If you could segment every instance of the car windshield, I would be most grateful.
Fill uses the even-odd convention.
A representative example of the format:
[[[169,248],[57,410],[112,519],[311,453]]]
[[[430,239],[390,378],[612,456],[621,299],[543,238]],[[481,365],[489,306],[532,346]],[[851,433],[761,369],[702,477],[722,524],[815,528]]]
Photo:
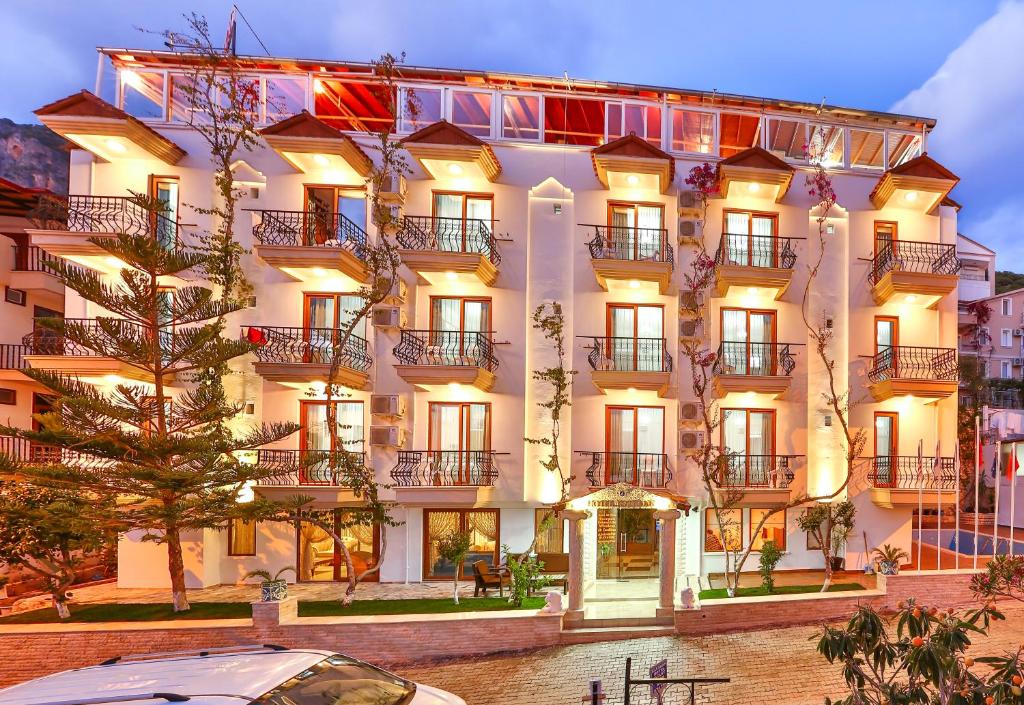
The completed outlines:
[[[415,695],[416,685],[363,662],[340,655],[334,655],[297,674],[253,702],[263,705],[407,705]]]

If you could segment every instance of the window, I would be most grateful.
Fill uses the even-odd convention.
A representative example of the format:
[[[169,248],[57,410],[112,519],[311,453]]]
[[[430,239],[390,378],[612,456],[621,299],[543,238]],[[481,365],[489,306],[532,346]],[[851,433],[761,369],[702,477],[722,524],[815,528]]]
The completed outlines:
[[[897,240],[897,234],[898,226],[896,222],[888,221],[874,221],[874,251],[876,257],[883,253],[887,256],[891,255],[891,250]]]
[[[536,553],[564,553],[564,537],[566,533],[566,524],[567,520],[554,517],[551,509],[539,508],[535,510],[535,529],[537,534]]]
[[[808,146],[808,151],[813,163],[819,163],[826,168],[835,168],[842,167],[844,163],[844,128],[830,125],[812,125],[810,129],[810,138]]]
[[[172,250],[177,244],[177,233],[179,217],[179,182],[177,177],[167,176],[149,175],[149,196],[162,204],[164,209],[158,213],[154,213],[151,217],[153,234],[159,244],[166,250]]]
[[[1003,360],[1001,363],[1001,377],[1004,379],[1008,379],[1012,378],[1011,362],[1007,360]]]
[[[317,117],[340,130],[347,131],[370,132],[391,131],[393,127],[392,105],[396,98],[392,90],[381,84],[338,80],[318,77],[314,82],[314,111]]]
[[[603,366],[612,370],[631,371],[661,371],[665,369],[665,345],[663,325],[664,307],[657,305],[619,304],[608,304],[606,316],[606,332],[607,336],[604,353]]]
[[[778,224],[778,215],[774,213],[729,210],[724,212],[724,229],[720,248],[727,264],[756,267],[781,267],[778,241],[776,239]]]
[[[546,95],[544,99],[544,142],[550,144],[558,144],[598,146],[604,143],[605,135],[605,103],[601,100],[583,99]]]
[[[723,456],[723,484],[738,487],[778,487],[777,466],[773,461],[775,452],[775,414],[774,410],[722,409],[721,445]]]
[[[170,83],[167,121],[184,124],[189,124],[193,122],[193,105],[202,105],[213,99],[214,89],[208,87],[201,77],[183,74],[173,74],[168,77]],[[194,115],[196,123],[209,123],[209,116],[204,113],[199,113]],[[198,92],[210,92],[209,98],[205,95],[199,96]]]
[[[724,552],[726,545],[730,551],[741,551],[742,521],[742,509],[719,509],[717,513],[713,508],[705,509],[704,553],[711,553]],[[723,541],[723,532],[726,537]]]
[[[300,449],[304,451],[338,451],[338,443],[347,451],[355,453],[362,452],[364,435],[364,410],[362,401],[332,401],[337,434],[331,434],[328,405],[326,401],[304,400],[300,402],[300,418],[303,429],[300,439]],[[328,462],[325,458],[322,469],[315,465],[301,469],[308,476],[309,484],[318,484],[316,472],[329,472]]]
[[[745,309],[723,308],[721,312],[721,336],[723,370],[725,374],[768,376],[777,374],[774,344],[776,340],[776,319],[774,311],[749,310]]]
[[[489,333],[491,329],[491,300],[486,298],[452,297],[430,297],[430,330],[440,332],[456,332]]]
[[[779,157],[792,160],[804,160],[804,151],[808,143],[807,126],[806,121],[778,118],[767,118],[767,150]]]
[[[264,122],[269,123],[277,122],[297,114],[306,108],[307,103],[306,99],[307,83],[306,78],[283,76],[269,76],[264,79]]]
[[[468,510],[446,509],[424,509],[424,580],[452,580],[457,570],[460,577],[473,576],[473,563],[481,560],[493,567],[499,563],[498,553],[500,532],[499,511],[495,509],[476,509]],[[457,531],[468,532],[470,536],[470,548],[461,566],[455,566],[440,556],[438,545],[443,538]]]
[[[400,129],[404,132],[413,132],[441,120],[443,116],[443,92],[442,88],[408,87],[401,89],[401,112]],[[417,107],[417,115],[410,114],[410,101]]]
[[[16,390],[8,388],[0,388],[0,405],[16,405],[17,399]]]
[[[451,92],[451,123],[471,134],[480,137],[491,137],[491,122],[493,94],[485,91],[467,91],[460,90]]]
[[[663,487],[666,470],[664,450],[664,407],[623,406],[606,406],[606,439],[605,446],[606,458],[604,482],[609,485],[621,482],[648,487]]]
[[[786,517],[785,510],[770,515],[765,519],[765,515],[770,514],[771,510],[762,508],[750,508],[750,525],[749,530],[751,534],[749,538],[752,551],[760,551],[766,541],[772,541],[780,551],[786,551]],[[755,531],[762,520],[766,519],[760,531]]]
[[[921,135],[890,132],[887,135],[887,144],[888,168],[891,169],[900,165],[920,155],[921,147]]]
[[[1008,316],[1012,315],[1012,300],[1009,298],[1001,298],[1001,311],[1003,316]]]
[[[298,530],[298,580],[303,581],[339,581],[348,579],[348,569],[342,553],[337,550],[333,538],[319,526],[302,521]],[[377,565],[380,553],[380,532],[379,525],[355,522],[345,509],[335,509],[322,520],[330,525],[348,549],[356,576]],[[379,581],[379,572],[367,576],[364,580]]]
[[[122,108],[125,112],[137,118],[162,120],[164,116],[164,104],[165,74],[161,72],[137,71],[130,69],[122,69],[120,73]]]
[[[681,109],[673,109],[671,115],[671,150],[677,152],[711,154],[714,148],[714,133],[715,117],[712,113],[708,113]]]
[[[884,156],[885,141],[883,132],[877,131],[855,129],[851,128],[850,133],[850,166],[854,168],[877,170],[882,171],[885,165]]]
[[[365,232],[367,225],[367,201],[365,191],[361,188],[350,188],[334,186],[305,185],[305,214],[304,243],[310,245],[345,243],[353,224],[360,231]]]
[[[607,126],[607,137],[608,141],[632,134],[642,138],[660,148],[661,144],[661,110],[659,106],[626,103],[610,102],[606,104]]]
[[[541,118],[540,114],[541,102],[540,96],[522,95],[504,95],[502,99],[502,137],[506,139],[528,140],[535,141],[540,139]]]
[[[256,522],[237,518],[229,520],[228,531],[228,556],[256,556]]]
[[[719,116],[719,130],[720,156],[726,158],[760,143],[761,131],[761,119],[755,115],[736,114],[723,112]]]
[[[1001,329],[1001,346],[1007,348],[1012,347],[1012,333],[1011,329],[1007,329],[1003,328],[1005,329]]]
[[[481,478],[490,467],[491,429],[490,403],[429,402],[428,452],[432,472],[444,475],[439,484],[448,485],[478,484]]]
[[[5,286],[5,302],[23,306],[27,306],[27,294],[24,290],[20,290]]]
[[[874,457],[872,471],[874,476],[873,481],[876,486],[893,486],[896,479],[896,459],[899,453],[899,418],[896,412],[876,412],[874,416]]]
[[[605,245],[607,258],[640,261],[664,261],[666,255],[664,251],[667,245],[667,234],[664,228],[664,214],[663,205],[619,202],[608,202],[608,233]]]

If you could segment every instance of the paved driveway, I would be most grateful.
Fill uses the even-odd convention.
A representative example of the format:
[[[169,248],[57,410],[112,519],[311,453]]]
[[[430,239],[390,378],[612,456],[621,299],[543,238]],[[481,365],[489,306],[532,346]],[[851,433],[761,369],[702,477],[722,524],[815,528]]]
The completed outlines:
[[[578,705],[591,677],[603,679],[608,705],[622,703],[625,657],[633,657],[634,674],[667,657],[671,676],[679,675],[732,678],[731,684],[710,686],[697,697],[697,703],[720,705],[759,703],[785,705],[822,704],[825,696],[844,696],[838,668],[832,667],[815,652],[814,627],[799,627],[703,637],[668,637],[549,648],[531,653],[426,665],[396,669],[401,675],[460,694],[471,705]],[[996,623],[990,639],[977,639],[971,653],[978,655],[996,654],[1016,648],[1024,636],[1024,608],[1007,608],[1008,621]],[[632,702],[640,705],[653,702],[645,689],[636,687]],[[676,693],[668,692],[665,703],[688,703],[678,685]]]

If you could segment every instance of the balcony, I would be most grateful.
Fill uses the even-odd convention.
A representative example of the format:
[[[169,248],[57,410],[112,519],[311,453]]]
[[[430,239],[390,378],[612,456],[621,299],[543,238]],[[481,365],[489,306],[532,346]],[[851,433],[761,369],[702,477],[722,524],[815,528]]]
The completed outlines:
[[[493,486],[498,474],[495,462],[496,452],[489,450],[461,451],[411,450],[398,452],[398,461],[391,474],[397,498],[402,503],[417,502],[452,504],[471,504],[477,501],[482,491]]]
[[[668,467],[668,455],[661,453],[608,452],[577,451],[577,454],[589,458],[590,464],[585,473],[591,487],[601,487],[622,483],[648,489],[664,489],[673,476]]]
[[[113,461],[58,447],[41,444],[27,439],[14,436],[2,435],[0,439],[0,452],[20,462],[42,465],[56,465],[60,464],[82,468],[89,467],[99,467],[112,464]]]
[[[363,229],[343,214],[307,211],[258,210],[260,221],[253,226],[253,235],[256,242],[255,253],[264,261],[296,281],[319,282],[326,278],[340,279],[335,284],[343,289],[354,290],[367,281],[368,273],[364,260],[367,235]]]
[[[483,391],[490,391],[496,380],[495,373],[499,364],[493,350],[493,343],[489,333],[464,331],[418,330],[402,330],[400,340],[393,352],[401,364],[395,366],[396,373],[407,382],[421,389],[427,390],[436,386],[451,384],[462,384],[474,386]]]
[[[959,377],[956,349],[900,346],[887,348],[874,355],[868,373],[870,392],[875,401],[882,401],[893,397],[910,395],[928,399],[939,399],[948,397],[957,392]]]
[[[47,262],[54,263],[58,260],[35,245],[13,245],[13,263],[9,283],[10,288],[36,292],[45,292],[64,297],[64,287],[60,277],[54,269],[47,265]]]
[[[331,507],[358,500],[355,494],[349,487],[344,472],[346,460],[342,455],[347,455],[350,462],[365,466],[365,452],[350,452],[346,454],[336,451],[281,449],[260,449],[257,453],[257,461],[261,466],[273,471],[273,474],[258,481],[255,487],[256,492],[269,499],[280,499],[297,494],[297,488],[301,488],[301,493],[313,497],[314,507]]]
[[[119,271],[125,264],[92,241],[98,238],[114,238],[121,234],[153,238],[164,248],[169,250],[177,247],[181,238],[182,224],[145,208],[133,197],[72,195],[65,199],[49,198],[41,200],[31,218],[36,228],[26,230],[31,236],[32,244],[50,255],[72,261],[98,271],[108,272]]]
[[[926,242],[899,240],[888,243],[877,252],[872,261],[870,277],[874,302],[879,306],[891,301],[925,307],[933,307],[941,297],[957,291],[959,264],[954,245]]]
[[[425,282],[431,284],[461,280],[478,281],[486,286],[493,286],[497,279],[500,256],[490,222],[474,219],[420,216],[404,216],[401,221],[396,237],[399,245],[402,261]]]
[[[715,393],[721,397],[733,392],[751,392],[771,395],[777,399],[789,389],[796,364],[793,352],[794,345],[786,343],[764,343],[744,341],[725,341],[720,344],[713,368]]]
[[[871,457],[868,478],[871,488],[872,501],[883,508],[916,507],[920,503],[928,507],[937,506],[939,502],[949,507],[954,506],[958,493],[958,480],[955,459],[951,457],[939,457],[937,466],[935,457],[899,456]]]
[[[660,338],[595,337],[591,337],[592,346],[588,355],[588,361],[592,369],[592,381],[602,393],[612,390],[626,390],[631,389],[657,392],[663,398],[668,391],[673,364],[673,360],[667,349],[666,339]]]
[[[719,297],[727,296],[732,288],[754,289],[767,293],[777,300],[783,296],[791,281],[796,260],[793,238],[742,234],[723,233],[715,258],[715,295]]]
[[[155,378],[151,370],[101,354],[79,341],[86,340],[92,341],[96,347],[122,352],[127,356],[150,345],[148,329],[132,322],[116,318],[102,317],[93,319],[63,319],[64,334],[37,326],[35,330],[23,337],[21,356],[28,367],[81,378],[89,382],[100,381],[119,382],[125,379],[153,383]],[[161,330],[160,335],[161,349],[166,350],[173,349],[176,337],[168,330]],[[168,383],[174,382],[175,372],[168,371],[163,374],[163,382]]]
[[[330,376],[332,363],[338,363],[334,381],[338,384],[354,389],[362,389],[366,387],[369,377],[368,373],[372,360],[366,340],[358,336],[351,335],[342,350],[338,344],[341,334],[336,328],[249,326],[242,330],[243,339],[254,345],[253,352],[256,358],[254,365],[255,371],[265,379],[273,382],[307,384],[313,382],[326,382]]]
[[[596,279],[602,289],[609,290],[610,285],[638,288],[641,281],[656,284],[659,294],[665,294],[670,287],[674,265],[674,247],[668,242],[667,229],[585,225],[594,231],[593,239],[588,242]]]
[[[21,372],[29,367],[28,363],[25,358],[26,355],[31,354],[32,346],[23,343],[21,344],[0,344],[0,380],[9,381],[20,381],[25,382],[31,380]]]
[[[761,506],[783,504],[790,500],[790,486],[795,476],[795,466],[801,457],[786,455],[750,455],[732,453],[722,450],[717,460],[719,465],[717,484],[722,495],[729,498],[738,506]]]

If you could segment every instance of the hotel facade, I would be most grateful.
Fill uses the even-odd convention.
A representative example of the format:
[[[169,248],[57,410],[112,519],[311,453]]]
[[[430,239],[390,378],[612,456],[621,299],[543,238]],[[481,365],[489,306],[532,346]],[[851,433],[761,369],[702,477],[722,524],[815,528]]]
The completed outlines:
[[[380,195],[400,214],[401,286],[356,329],[341,376],[351,395],[336,402],[346,441],[375,470],[398,527],[355,526],[344,533],[358,570],[381,562],[376,580],[399,583],[449,579],[456,568],[438,556],[437,540],[456,527],[473,532],[465,574],[475,560],[497,563],[503,545],[520,552],[531,544],[544,509],[559,498],[559,480],[541,466],[543,450],[523,440],[547,435],[546,388],[533,381],[531,371],[554,364],[551,346],[530,320],[539,304],[561,302],[575,381],[562,425],[563,467],[573,469],[571,493],[585,584],[608,578],[656,576],[668,564],[675,582],[723,569],[723,547],[774,540],[784,548],[781,569],[821,568],[822,556],[796,527],[800,508],[776,515],[752,536],[764,512],[801,494],[828,495],[843,483],[846,463],[838,421],[822,397],[827,379],[800,314],[810,261],[817,251],[818,213],[804,183],[809,144],[833,178],[839,203],[826,215],[826,253],[806,306],[812,324],[831,327],[837,384],[851,394],[850,424],[868,437],[846,495],[857,505],[856,531],[845,551],[848,566],[859,568],[872,548],[892,542],[908,550],[921,485],[925,507],[953,503],[957,396],[957,213],[948,195],[958,178],[925,154],[934,120],[821,105],[678,89],[473,71],[402,67],[397,105],[413,90],[422,113],[392,120],[380,78],[365,64],[239,57],[260,89],[261,145],[235,162],[233,175],[244,190],[236,232],[255,295],[250,307],[232,316],[231,330],[257,344],[255,352],[233,362],[228,391],[245,409],[237,423],[298,421],[304,430],[259,454],[282,470],[252,492],[271,498],[303,493],[340,517],[355,501],[330,474],[298,461],[304,452],[332,452],[323,391],[332,332],[345,322],[365,273],[359,245],[381,238],[369,217],[367,177],[376,158],[373,132],[389,126],[409,157],[412,173],[392,180]],[[191,59],[180,53],[102,48],[99,85],[39,109],[39,119],[73,143],[66,222],[10,224],[4,232],[17,240],[9,287],[52,302],[39,314],[91,320],[108,314],[57,283],[36,260],[56,256],[116,278],[120,265],[86,239],[126,230],[184,243],[211,223],[191,209],[214,204],[213,168],[181,87]],[[299,581],[342,580],[347,569],[325,534],[312,526],[242,525],[187,536],[185,554],[190,587],[237,582],[248,570],[296,565]],[[46,337],[26,315],[22,331],[7,326],[2,386],[19,389],[9,418],[28,425],[47,399],[19,370],[27,366],[68,371],[100,386],[141,379],[134,370]],[[724,451],[719,483],[743,488],[725,537],[717,529],[693,454],[706,442],[681,342],[697,338],[716,354],[710,403],[718,422],[711,442]],[[126,535],[120,539],[118,583],[126,588],[168,584],[164,548]],[[716,264],[714,282],[695,322],[682,280],[702,243]],[[690,169],[705,162],[717,167],[720,187],[701,228],[699,201],[684,183]],[[158,196],[171,206],[166,219],[142,218],[128,198],[133,190]],[[548,555],[568,552],[570,531],[562,521],[541,534],[537,551]],[[918,450],[941,456],[938,473],[917,474]],[[10,453],[46,452],[9,441]]]

